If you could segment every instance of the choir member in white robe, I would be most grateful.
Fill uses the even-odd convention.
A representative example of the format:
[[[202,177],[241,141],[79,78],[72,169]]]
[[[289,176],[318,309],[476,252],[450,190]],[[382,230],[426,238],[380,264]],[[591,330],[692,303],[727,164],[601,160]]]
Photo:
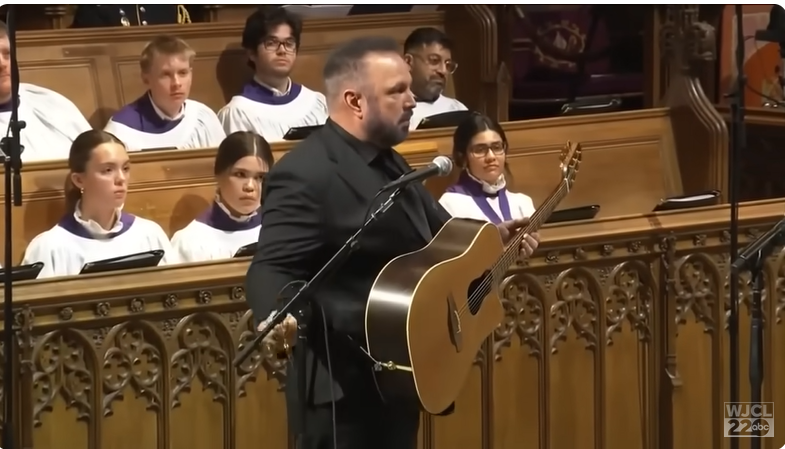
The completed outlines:
[[[105,131],[112,133],[125,143],[129,150],[136,150],[162,148],[176,148],[180,149],[217,147],[226,135],[216,114],[207,106],[199,102],[188,98],[192,85],[194,50],[183,40],[172,36],[162,35],[156,37],[145,46],[140,59],[142,81],[148,89],[146,93],[114,114],[106,126]]]
[[[262,180],[274,163],[273,155],[269,144],[259,135],[249,132],[236,132],[229,135],[219,146],[214,165],[217,186],[216,197],[212,205],[198,217],[184,228],[175,233],[171,242],[174,258],[177,263],[183,263],[225,259],[232,258],[240,248],[258,241],[261,225],[261,216],[259,212]]]
[[[163,229],[155,222],[123,212],[122,208],[126,198],[130,168],[128,155],[122,142],[110,134],[99,130],[90,130],[77,137],[72,146],[68,161],[70,173],[66,183],[66,214],[54,227],[36,236],[30,243],[25,252],[23,264],[42,262],[44,266],[38,277],[42,278],[77,275],[86,263],[153,250],[163,250],[170,253],[169,241]]]
[[[447,77],[457,70],[458,64],[452,60],[451,48],[453,43],[442,31],[429,27],[422,27],[414,30],[407,38],[404,45],[404,58],[409,65],[412,78],[411,89],[415,96],[416,104],[410,123],[410,129],[416,129],[424,118],[447,112],[468,109],[460,101],[443,95],[447,82]]]
[[[290,75],[299,51],[302,23],[299,18],[282,7],[260,9],[248,18],[243,32],[242,43],[255,74],[252,80],[247,83],[240,94],[233,97],[217,114],[227,134],[237,131],[250,131],[262,136],[269,142],[280,141],[290,128],[325,124],[328,113],[324,95],[292,81]]]
[[[486,116],[479,114],[474,114],[456,128],[454,136],[453,158],[456,164],[463,169],[457,182],[448,188],[438,201],[454,217],[485,220],[498,225],[506,221],[530,217],[535,211],[532,199],[525,194],[507,191],[505,178],[506,164],[507,140],[503,130],[498,123]]]
[[[77,135],[92,128],[75,104],[62,95],[49,89],[25,83],[20,83],[18,100],[19,120],[26,122],[26,127],[20,131],[21,144],[24,148],[22,154],[22,162],[29,162],[43,160],[55,160],[68,158],[68,150]],[[11,75],[10,46],[6,24],[0,21],[0,132],[5,137],[11,117]]]

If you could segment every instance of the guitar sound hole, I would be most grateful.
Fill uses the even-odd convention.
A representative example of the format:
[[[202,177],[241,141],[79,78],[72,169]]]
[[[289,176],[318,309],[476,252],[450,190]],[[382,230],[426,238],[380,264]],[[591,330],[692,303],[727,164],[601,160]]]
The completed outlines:
[[[489,281],[490,271],[486,271],[482,276],[472,281],[469,285],[467,296],[469,300],[469,310],[472,315],[476,315],[482,305],[483,300],[491,293],[491,282],[485,282]]]

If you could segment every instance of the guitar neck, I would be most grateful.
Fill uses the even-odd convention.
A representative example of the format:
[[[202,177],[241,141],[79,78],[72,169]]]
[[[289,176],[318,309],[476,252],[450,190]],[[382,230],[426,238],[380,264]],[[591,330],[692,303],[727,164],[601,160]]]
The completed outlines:
[[[562,181],[554,191],[529,219],[528,225],[515,235],[498,261],[491,269],[493,275],[493,279],[501,281],[502,277],[516,261],[525,235],[538,231],[559,204],[569,192],[569,186],[566,181]]]

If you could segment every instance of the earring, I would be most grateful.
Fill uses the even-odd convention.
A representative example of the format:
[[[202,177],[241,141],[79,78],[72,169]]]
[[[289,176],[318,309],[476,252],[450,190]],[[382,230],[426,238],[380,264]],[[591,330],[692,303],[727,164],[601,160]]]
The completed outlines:
[[[83,194],[84,194],[84,188],[80,188],[80,193]]]

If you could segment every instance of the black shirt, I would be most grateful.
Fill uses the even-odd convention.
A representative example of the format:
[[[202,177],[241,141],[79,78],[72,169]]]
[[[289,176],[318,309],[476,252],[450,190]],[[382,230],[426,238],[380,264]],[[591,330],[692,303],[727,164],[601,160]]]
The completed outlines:
[[[326,125],[336,132],[346,143],[360,155],[376,173],[383,184],[388,184],[412,170],[399,156],[397,158],[393,148],[382,148],[370,143],[362,141],[346,131],[334,122],[328,119]],[[419,223],[413,223],[430,238],[432,238],[424,208],[423,202],[430,198],[423,198],[413,186],[408,186],[402,193],[396,202],[401,203],[403,208],[413,212],[418,219]],[[388,195],[381,195],[379,200],[374,203],[370,208],[377,208],[386,199]]]

